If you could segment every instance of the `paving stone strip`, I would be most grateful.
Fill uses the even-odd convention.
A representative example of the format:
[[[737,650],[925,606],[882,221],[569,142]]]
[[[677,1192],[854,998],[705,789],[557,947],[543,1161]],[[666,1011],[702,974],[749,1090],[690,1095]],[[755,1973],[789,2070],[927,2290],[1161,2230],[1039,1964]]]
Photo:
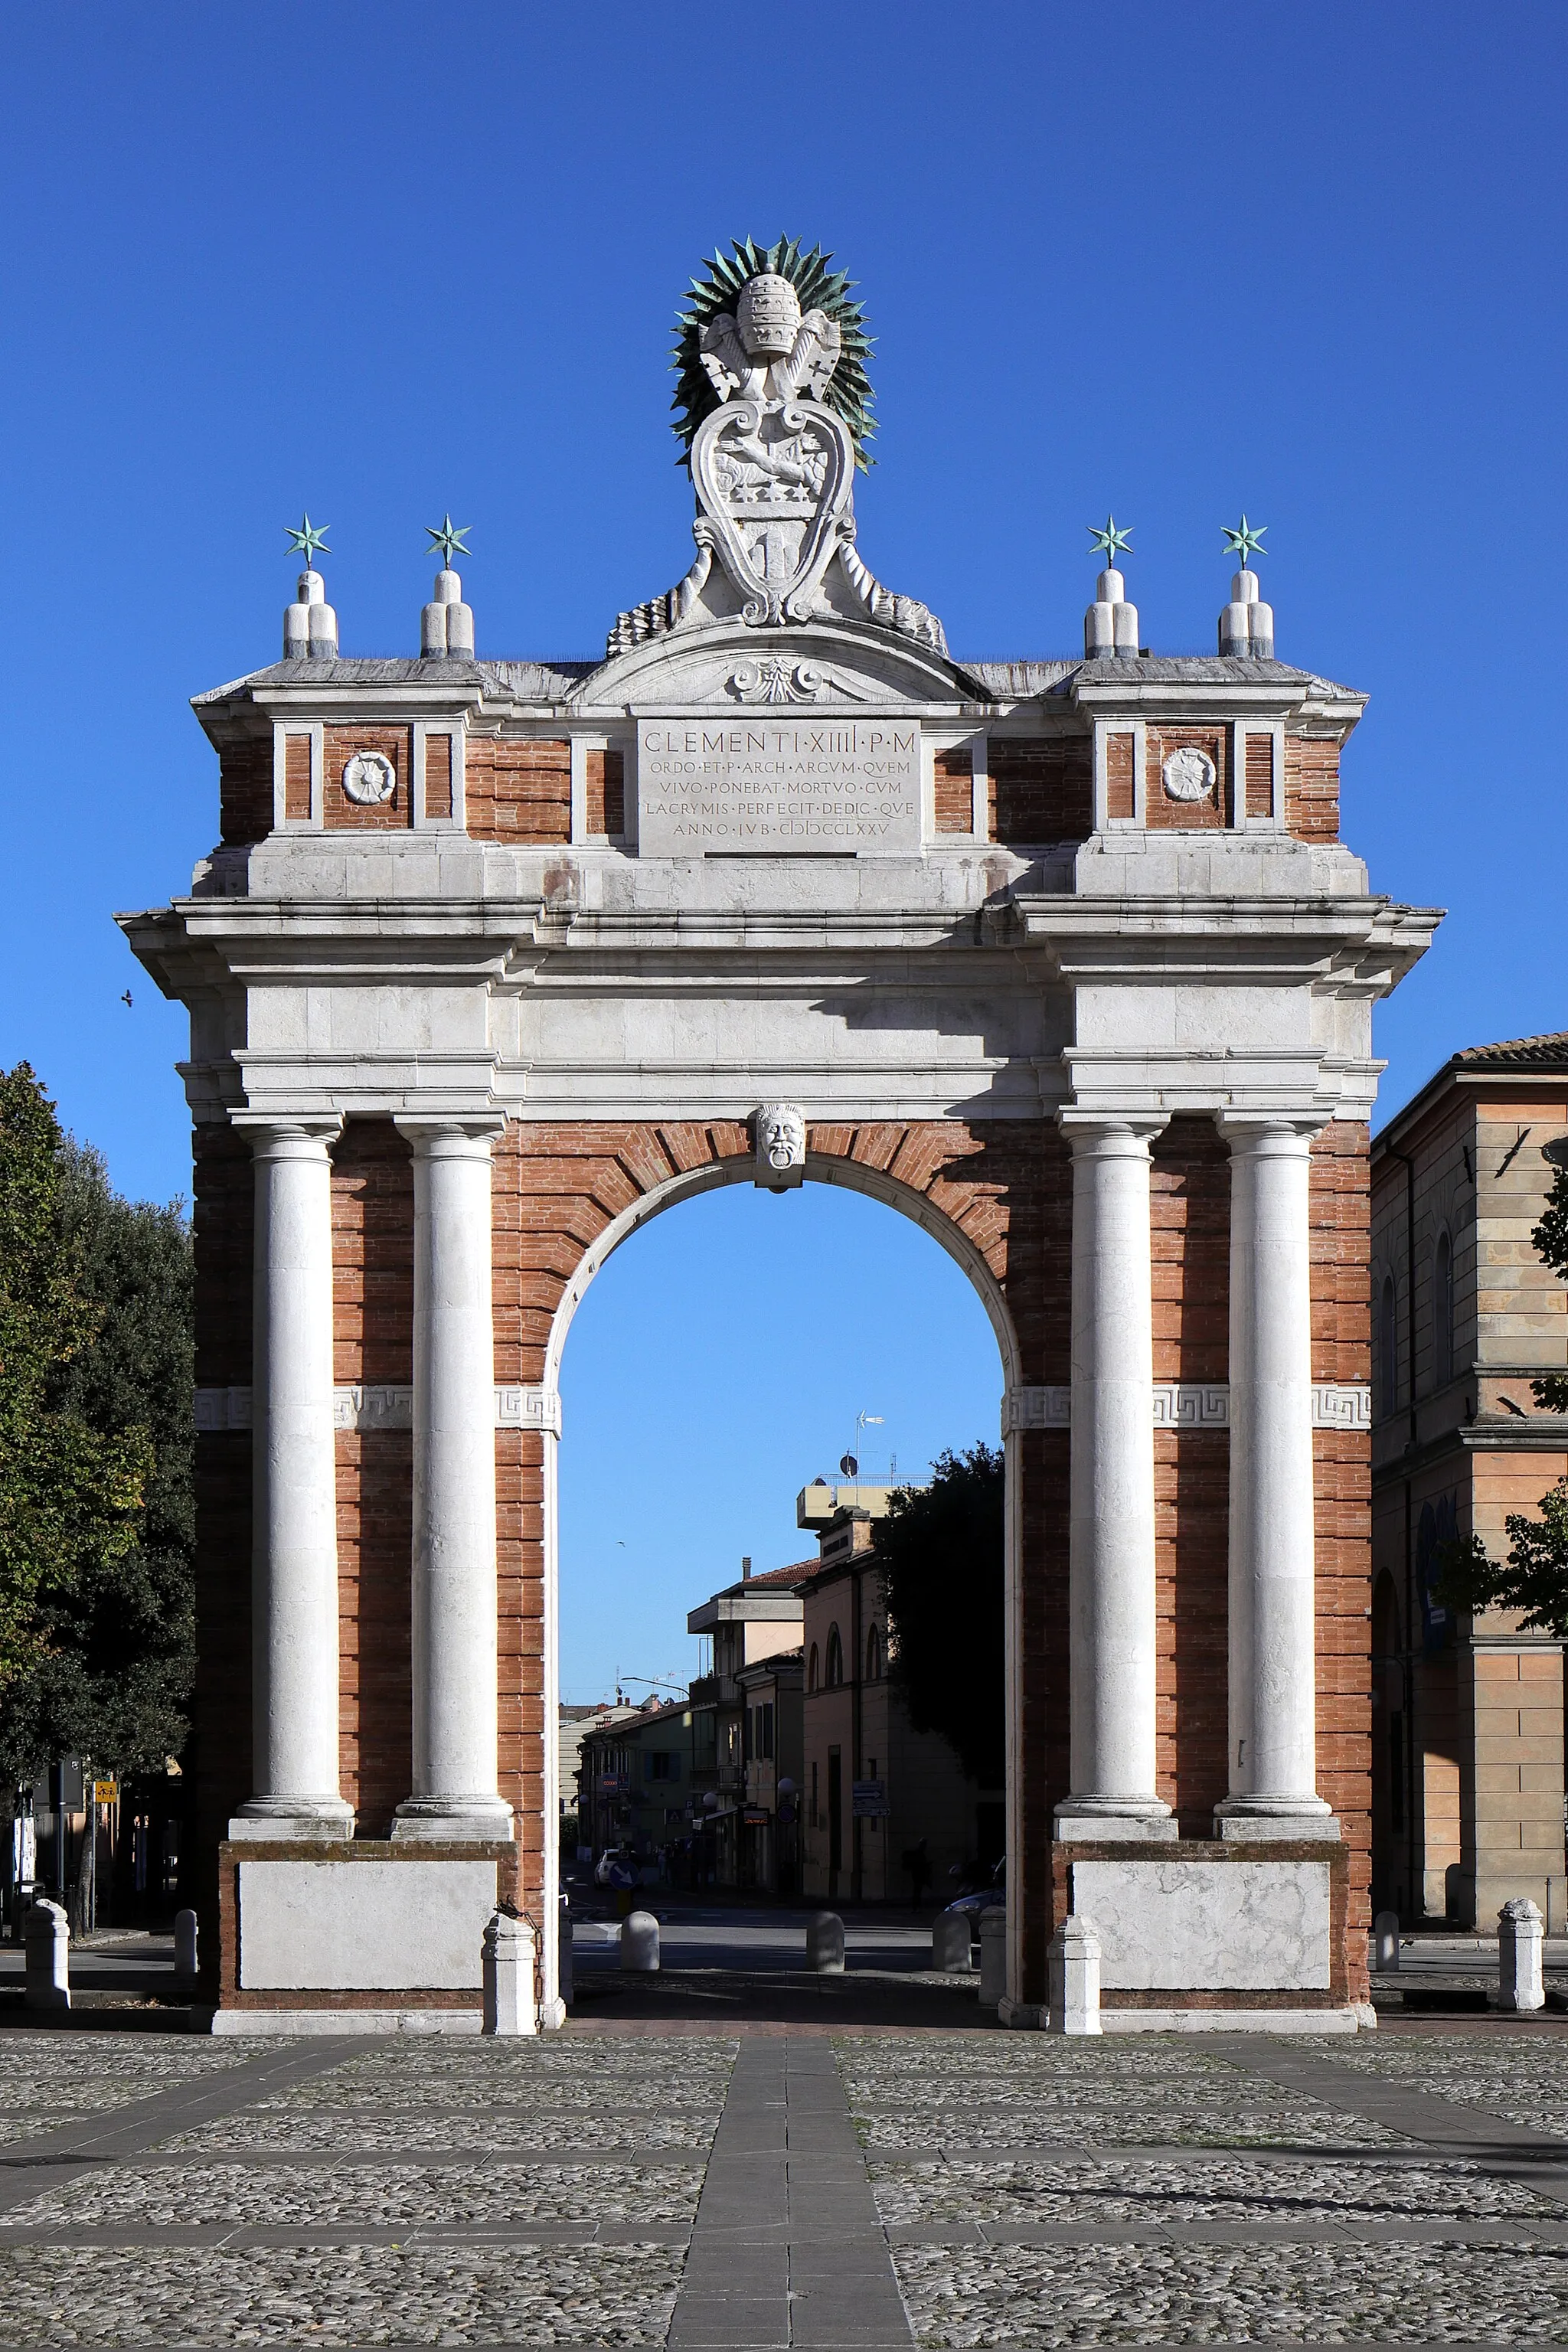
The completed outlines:
[[[207,2074],[136,2099],[101,2116],[79,2116],[56,2130],[32,2136],[16,2154],[0,2154],[0,2214],[47,2189],[58,2188],[100,2165],[142,2154],[172,2131],[249,2107],[263,2091],[308,2079],[341,2064],[357,2045],[353,2040],[333,2036],[301,2050],[298,2043],[270,2048],[216,2074]]]
[[[771,2352],[771,2347],[801,2347],[801,2352],[910,2352],[912,2339],[831,2045],[818,2038],[788,2036],[742,2043],[714,2144],[668,2341],[670,2352]]]
[[[1215,2035],[1215,2053],[1247,2074],[1310,2097],[1332,2108],[1384,2126],[1428,2146],[1478,2158],[1493,2158],[1511,2150],[1522,2155],[1533,2153],[1568,2164],[1568,2143],[1552,2135],[1521,2126],[1474,2106],[1407,2086],[1394,2078],[1334,2064],[1331,2058],[1293,2051],[1266,2036]]]

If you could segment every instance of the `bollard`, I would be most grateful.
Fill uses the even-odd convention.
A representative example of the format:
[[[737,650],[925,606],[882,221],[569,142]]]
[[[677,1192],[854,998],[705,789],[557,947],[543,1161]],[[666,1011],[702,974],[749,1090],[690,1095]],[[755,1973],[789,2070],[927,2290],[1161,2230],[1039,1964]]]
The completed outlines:
[[[40,1899],[34,1902],[26,1914],[24,1926],[26,1984],[25,2000],[26,2008],[37,2010],[70,2010],[71,2004],[68,1976],[69,1936],[68,1914],[58,1904]]]
[[[1373,1929],[1373,1968],[1380,1972],[1397,1971],[1399,1965],[1399,1921],[1397,1913],[1385,1910],[1375,1915]]]
[[[1006,1958],[1007,1916],[1005,1907],[996,1905],[980,1914],[980,1979],[978,1997],[981,2006],[995,2009],[1006,1993]]]
[[[1533,2011],[1544,2007],[1542,1970],[1543,1945],[1543,1922],[1541,1911],[1530,1898],[1514,1898],[1504,1904],[1499,1915],[1500,2009],[1508,2011]]]
[[[488,2036],[507,2037],[537,2034],[538,2025],[535,1994],[536,1935],[531,1922],[505,1912],[496,1912],[487,1925],[482,1938],[483,2033]]]
[[[177,1976],[193,1979],[198,1974],[198,1917],[195,1909],[185,1908],[176,1913],[174,1922],[174,1969]]]
[[[845,1969],[845,1932],[842,1917],[825,1910],[815,1915],[808,1922],[806,1931],[806,1966],[819,1973],[843,1973]]]
[[[1089,1919],[1070,1914],[1047,1947],[1048,2031],[1068,2035],[1100,2035],[1103,2032],[1100,2017],[1100,1974],[1101,1947],[1096,1931]]]
[[[659,1924],[653,1914],[641,1909],[632,1911],[623,1922],[620,1932],[620,1966],[625,1972],[658,1972],[660,1968]]]
[[[947,1972],[971,1969],[970,1916],[966,1912],[943,1911],[937,1916],[932,1927],[932,1969]]]
[[[557,1975],[559,1997],[563,2004],[570,2006],[574,1995],[573,1929],[569,1898],[564,1893],[559,1897]]]

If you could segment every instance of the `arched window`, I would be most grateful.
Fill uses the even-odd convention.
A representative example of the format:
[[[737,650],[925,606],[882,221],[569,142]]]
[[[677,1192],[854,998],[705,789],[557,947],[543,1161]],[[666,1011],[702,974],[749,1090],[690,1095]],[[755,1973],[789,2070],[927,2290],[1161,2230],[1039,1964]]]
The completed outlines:
[[[1384,1277],[1380,1295],[1378,1341],[1380,1413],[1385,1417],[1394,1412],[1397,1402],[1397,1336],[1395,1288],[1393,1275]]]
[[[866,1678],[868,1682],[877,1682],[881,1678],[883,1655],[881,1632],[874,1622],[869,1629],[867,1639],[866,1664]]]
[[[1446,1230],[1439,1234],[1435,1258],[1433,1295],[1434,1326],[1434,1385],[1440,1390],[1453,1378],[1454,1363],[1453,1329],[1453,1280],[1451,1240]]]
[[[827,1640],[826,1664],[826,1682],[828,1688],[838,1686],[844,1680],[842,1643],[838,1627],[835,1624],[830,1627]]]
[[[810,1647],[808,1668],[807,1686],[809,1691],[815,1692],[818,1686],[819,1666],[819,1657],[817,1645],[814,1643]]]

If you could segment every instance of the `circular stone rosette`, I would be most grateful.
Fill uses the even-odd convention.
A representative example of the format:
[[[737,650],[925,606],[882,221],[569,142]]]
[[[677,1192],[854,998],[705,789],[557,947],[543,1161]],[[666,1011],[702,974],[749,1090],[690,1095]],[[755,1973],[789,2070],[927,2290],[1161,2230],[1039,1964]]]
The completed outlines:
[[[396,787],[396,772],[392,761],[385,754],[362,751],[353,755],[344,766],[342,780],[344,795],[358,805],[381,805],[390,800]]]
[[[1162,765],[1163,789],[1168,798],[1180,803],[1195,803],[1211,796],[1216,782],[1216,768],[1208,754],[1196,746],[1188,745],[1178,748],[1166,755]]]

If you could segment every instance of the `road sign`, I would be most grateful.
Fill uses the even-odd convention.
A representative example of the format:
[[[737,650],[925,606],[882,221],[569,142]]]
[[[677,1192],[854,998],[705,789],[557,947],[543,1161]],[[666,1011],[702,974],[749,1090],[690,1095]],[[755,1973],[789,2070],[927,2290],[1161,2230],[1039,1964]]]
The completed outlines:
[[[92,1785],[92,1800],[95,1804],[111,1804],[118,1801],[120,1793],[118,1782],[113,1780],[96,1780]]]
[[[890,1804],[887,1798],[885,1782],[879,1780],[858,1780],[852,1783],[852,1811],[855,1818],[874,1818],[890,1816]]]

